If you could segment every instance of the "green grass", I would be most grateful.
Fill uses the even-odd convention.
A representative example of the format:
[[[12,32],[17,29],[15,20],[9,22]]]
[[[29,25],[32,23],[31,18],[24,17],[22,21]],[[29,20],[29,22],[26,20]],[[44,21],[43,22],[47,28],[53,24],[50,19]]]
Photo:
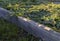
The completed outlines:
[[[31,35],[22,29],[17,27],[16,25],[8,22],[7,21],[0,18],[0,41],[39,41],[39,38],[37,38]]]

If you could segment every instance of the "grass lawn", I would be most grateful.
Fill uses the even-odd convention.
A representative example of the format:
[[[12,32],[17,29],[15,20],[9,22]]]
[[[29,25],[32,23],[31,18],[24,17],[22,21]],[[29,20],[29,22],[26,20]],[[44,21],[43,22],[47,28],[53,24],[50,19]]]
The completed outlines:
[[[6,21],[7,20],[0,19],[0,41],[38,41],[39,39],[31,35],[22,29],[17,27],[17,26],[13,24]]]

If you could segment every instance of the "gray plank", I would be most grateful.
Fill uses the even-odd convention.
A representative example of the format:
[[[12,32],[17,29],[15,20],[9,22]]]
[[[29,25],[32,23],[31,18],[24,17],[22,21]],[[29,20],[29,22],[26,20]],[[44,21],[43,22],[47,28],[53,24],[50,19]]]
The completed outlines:
[[[36,37],[41,38],[45,41],[60,41],[60,33],[54,31],[50,28],[38,23],[31,20],[29,20],[25,18],[18,16],[19,17],[13,16],[11,16],[12,13],[7,10],[6,10],[2,8],[0,8],[0,18],[2,18],[10,22],[15,24],[20,27],[23,28],[23,29],[31,34]]]

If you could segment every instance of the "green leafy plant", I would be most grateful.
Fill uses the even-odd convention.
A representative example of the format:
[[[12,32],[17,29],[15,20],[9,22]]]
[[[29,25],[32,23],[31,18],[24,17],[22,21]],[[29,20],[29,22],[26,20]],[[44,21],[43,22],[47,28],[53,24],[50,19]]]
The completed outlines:
[[[47,3],[35,4],[26,3],[28,2],[25,0],[21,1],[19,0],[15,0],[17,1],[13,0],[12,1],[10,0],[1,0],[0,3],[1,7],[2,7],[8,10],[15,12],[16,15],[19,16],[25,17],[29,19],[33,20],[40,23],[50,27],[53,28],[54,27],[57,29],[55,30],[59,30],[57,28],[59,28],[60,30],[60,25],[59,27],[60,23],[60,4],[55,4],[51,2],[49,3]],[[30,0],[32,1],[28,0],[29,2],[33,1],[34,2],[36,0]],[[22,2],[25,1],[27,2]]]

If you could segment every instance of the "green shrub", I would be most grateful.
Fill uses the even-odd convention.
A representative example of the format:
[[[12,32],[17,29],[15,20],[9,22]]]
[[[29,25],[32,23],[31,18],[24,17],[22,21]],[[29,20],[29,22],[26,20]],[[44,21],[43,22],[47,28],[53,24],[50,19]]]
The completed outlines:
[[[52,28],[53,27],[57,28],[55,29],[59,28],[60,30],[60,25],[59,27],[60,23],[60,4],[48,3],[49,4],[45,3],[43,3],[36,5],[38,4],[33,5],[25,2],[20,2],[20,0],[11,0],[13,1],[9,0],[1,0],[0,3],[1,7],[2,7],[8,10],[13,11],[14,11],[17,16],[21,16],[25,17],[29,19],[31,19],[35,21],[48,26]],[[27,0],[25,0],[25,1],[26,1]],[[34,1],[35,0],[33,0],[33,1]]]

